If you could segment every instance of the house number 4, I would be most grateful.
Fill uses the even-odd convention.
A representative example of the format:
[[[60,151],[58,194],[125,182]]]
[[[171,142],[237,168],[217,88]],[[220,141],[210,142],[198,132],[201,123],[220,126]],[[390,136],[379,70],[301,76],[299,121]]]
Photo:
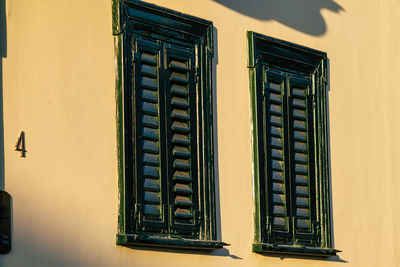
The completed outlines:
[[[26,157],[26,152],[27,152],[25,148],[25,135],[24,131],[21,131],[20,136],[19,134],[18,140],[15,147],[15,150],[20,152],[20,157]]]

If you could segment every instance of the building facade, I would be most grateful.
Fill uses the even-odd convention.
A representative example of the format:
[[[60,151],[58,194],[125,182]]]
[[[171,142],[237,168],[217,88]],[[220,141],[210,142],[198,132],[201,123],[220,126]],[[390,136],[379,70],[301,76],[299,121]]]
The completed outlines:
[[[341,0],[307,1],[149,0],[145,3],[134,0],[30,1],[0,0],[0,189],[11,196],[10,207],[4,196],[1,204],[7,208],[4,216],[10,219],[10,233],[5,233],[8,221],[2,218],[3,244],[11,240],[11,250],[0,256],[1,266],[303,266],[331,266],[345,263],[352,266],[400,266],[400,208],[400,185],[397,156],[399,152],[400,93],[396,82],[400,69],[400,36],[398,32],[400,0],[384,0],[379,3]]]

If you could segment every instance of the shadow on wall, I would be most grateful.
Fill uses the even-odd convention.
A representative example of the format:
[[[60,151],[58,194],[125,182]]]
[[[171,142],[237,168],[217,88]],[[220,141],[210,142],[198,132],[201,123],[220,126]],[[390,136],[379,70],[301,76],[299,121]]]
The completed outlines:
[[[5,0],[0,0],[0,190],[5,190],[5,180],[4,175],[5,177],[4,164],[4,137],[3,114],[3,80],[2,73],[3,75],[2,64],[3,58],[6,58],[7,54],[7,39],[6,41],[7,36],[6,29],[7,29],[6,24],[6,11]]]
[[[322,16],[321,11],[323,9],[327,9],[336,13],[345,10],[333,0],[248,0],[244,1],[240,0],[214,0],[214,1],[242,14],[259,20],[275,20],[285,25],[294,29],[310,35],[319,36],[323,35],[327,30],[326,22]]]

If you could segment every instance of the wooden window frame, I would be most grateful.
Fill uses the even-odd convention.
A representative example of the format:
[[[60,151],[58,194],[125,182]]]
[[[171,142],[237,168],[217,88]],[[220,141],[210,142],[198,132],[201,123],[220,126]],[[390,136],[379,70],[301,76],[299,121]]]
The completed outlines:
[[[253,165],[254,173],[253,177],[255,214],[254,216],[255,232],[253,247],[253,252],[264,253],[285,253],[318,256],[334,256],[339,251],[334,249],[332,240],[331,227],[330,184],[328,158],[327,95],[327,57],[326,53],[277,39],[249,31],[247,35],[248,41],[248,61],[252,114],[252,125]],[[316,230],[317,235],[315,243],[308,245],[298,243],[294,234],[288,239],[280,238],[274,239],[270,234],[270,223],[267,219],[269,195],[273,191],[268,191],[267,182],[262,170],[268,168],[262,159],[266,152],[262,137],[265,133],[264,122],[259,120],[259,115],[262,109],[265,75],[264,68],[271,68],[283,73],[293,73],[297,75],[307,75],[312,83],[312,110],[307,109],[307,112],[312,112],[313,124],[314,156],[312,157],[315,186],[310,187],[314,196],[313,206],[315,210]],[[296,198],[294,191],[289,191],[290,198]]]
[[[119,163],[118,171],[119,175],[119,208],[117,244],[122,245],[156,246],[160,247],[209,250],[221,248],[226,244],[217,240],[215,206],[213,126],[213,102],[211,73],[213,53],[213,26],[212,22],[201,19],[140,1],[134,0],[113,0],[113,31],[115,46],[116,79],[117,121],[118,153]],[[196,118],[197,144],[198,185],[198,189],[200,211],[196,215],[199,221],[199,233],[193,237],[187,234],[183,235],[163,230],[158,233],[142,232],[138,230],[138,223],[140,215],[135,200],[135,187],[138,179],[145,179],[134,174],[133,160],[136,144],[128,130],[132,109],[129,107],[134,101],[128,91],[132,89],[134,80],[132,52],[130,48],[135,34],[158,41],[180,46],[194,46],[196,65],[194,76],[197,80],[196,91]],[[159,138],[167,138],[166,135]]]

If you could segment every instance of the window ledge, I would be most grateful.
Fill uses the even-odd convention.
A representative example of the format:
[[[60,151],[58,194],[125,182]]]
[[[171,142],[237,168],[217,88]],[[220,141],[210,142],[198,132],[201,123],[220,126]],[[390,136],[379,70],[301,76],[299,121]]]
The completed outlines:
[[[117,234],[117,245],[134,246],[148,246],[163,247],[183,249],[188,249],[211,250],[223,248],[223,246],[229,246],[229,244],[223,242],[215,241],[198,240],[194,239],[175,238],[171,238],[156,236],[148,236],[133,234],[128,235],[122,234]]]
[[[294,254],[321,257],[335,256],[340,250],[333,249],[329,248],[317,248],[313,247],[295,246],[280,244],[257,243],[253,244],[253,252],[262,253],[277,253]]]

